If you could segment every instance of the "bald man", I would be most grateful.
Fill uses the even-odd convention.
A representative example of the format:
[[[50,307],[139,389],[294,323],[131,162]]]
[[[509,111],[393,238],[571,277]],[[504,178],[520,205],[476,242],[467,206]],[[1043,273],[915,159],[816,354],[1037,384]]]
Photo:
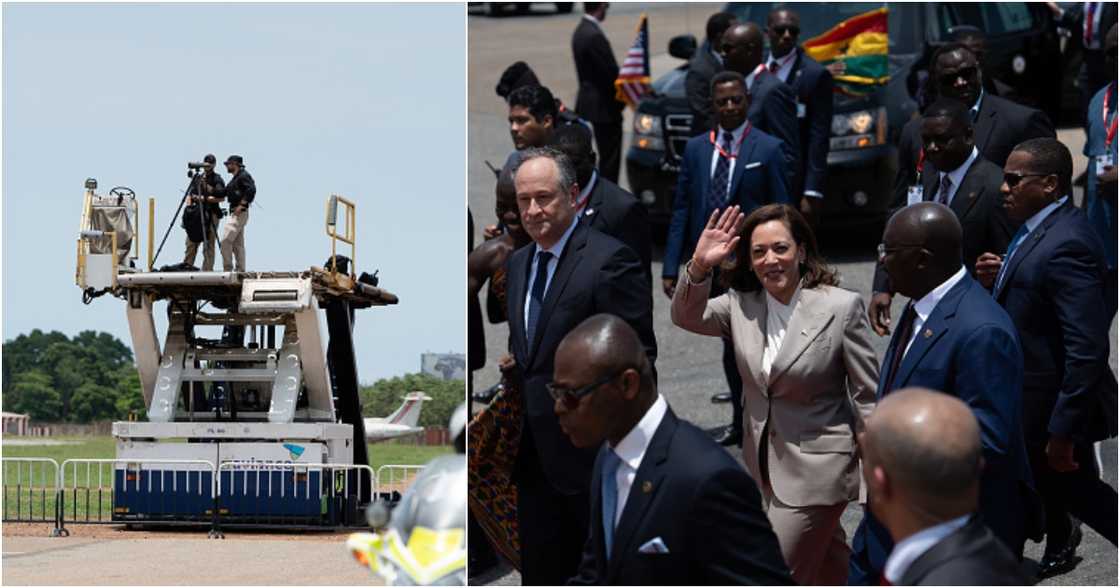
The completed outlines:
[[[557,347],[553,380],[549,387],[560,426],[573,445],[582,449],[598,448],[591,485],[590,529],[578,575],[568,583],[624,585],[695,585],[792,584],[792,580],[782,558],[778,542],[763,511],[759,489],[740,464],[697,427],[678,419],[657,391],[652,370],[637,332],[625,321],[609,313],[590,316],[569,332]]]
[[[735,25],[727,29],[722,36],[721,47],[725,70],[738,72],[745,77],[749,99],[747,117],[751,125],[780,140],[786,165],[787,181],[788,186],[801,186],[801,156],[800,129],[798,124],[795,91],[769,70],[763,61],[764,33],[758,25],[748,22]]]
[[[981,425],[985,466],[981,478],[979,515],[1015,556],[1020,558],[1026,536],[1041,536],[1040,503],[1034,490],[1024,443],[1021,421],[1023,357],[1013,322],[982,286],[967,274],[962,262],[962,228],[953,210],[941,204],[923,201],[901,209],[889,219],[879,249],[880,260],[897,292],[911,299],[897,325],[882,364],[878,392],[881,400],[902,387],[920,386],[942,391],[965,402]],[[873,515],[867,511],[853,539],[853,554],[850,561],[849,584],[877,583],[894,541]]]
[[[878,406],[867,421],[865,431],[860,437],[864,475],[868,490],[869,507],[888,530],[895,544],[886,563],[884,577],[891,585],[1028,585],[1033,583],[1021,570],[1017,560],[984,524],[978,515],[979,479],[983,466],[979,424],[965,403],[949,395],[926,389],[909,388],[894,392]]]

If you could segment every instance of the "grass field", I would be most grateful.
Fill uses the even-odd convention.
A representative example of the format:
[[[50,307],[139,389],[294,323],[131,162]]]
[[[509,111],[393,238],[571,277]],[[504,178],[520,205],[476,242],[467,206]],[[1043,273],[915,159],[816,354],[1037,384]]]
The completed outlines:
[[[53,465],[13,461],[9,458],[49,458],[61,465],[68,459],[114,459],[116,450],[115,440],[111,436],[88,437],[50,438],[49,441],[67,443],[46,445],[2,445],[4,461],[2,471],[4,520],[52,520],[56,501],[56,483]],[[112,509],[113,464],[78,464],[67,468],[62,474],[65,480],[65,506],[68,520],[83,518],[88,515],[92,518],[107,517]],[[423,465],[435,457],[454,451],[450,446],[420,446],[389,443],[369,444],[370,465],[375,472],[381,465]],[[191,480],[197,479],[194,475],[190,475]]]

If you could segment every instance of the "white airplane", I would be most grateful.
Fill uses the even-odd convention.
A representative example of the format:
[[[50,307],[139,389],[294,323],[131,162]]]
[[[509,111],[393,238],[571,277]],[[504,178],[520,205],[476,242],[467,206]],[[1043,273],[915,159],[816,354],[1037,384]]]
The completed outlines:
[[[433,400],[429,395],[419,391],[414,391],[404,396],[404,401],[400,407],[387,417],[363,418],[366,438],[368,442],[374,443],[424,431],[423,427],[417,426],[423,401]]]

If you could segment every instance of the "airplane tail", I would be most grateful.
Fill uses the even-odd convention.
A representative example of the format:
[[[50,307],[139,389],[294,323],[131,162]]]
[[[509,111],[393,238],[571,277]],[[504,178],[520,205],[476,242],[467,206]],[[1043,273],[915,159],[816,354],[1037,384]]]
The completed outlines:
[[[419,419],[422,406],[424,401],[432,400],[433,398],[422,392],[417,391],[409,393],[404,397],[404,401],[398,409],[385,418],[384,422],[388,424],[398,424],[413,427],[417,426]]]

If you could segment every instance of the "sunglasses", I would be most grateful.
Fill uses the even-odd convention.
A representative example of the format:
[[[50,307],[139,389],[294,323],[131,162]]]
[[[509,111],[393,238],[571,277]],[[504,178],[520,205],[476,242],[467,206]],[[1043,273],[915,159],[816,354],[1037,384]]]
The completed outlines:
[[[923,247],[920,245],[902,245],[895,247],[887,247],[885,243],[880,243],[877,247],[878,260],[882,262],[888,254],[907,249],[919,249]]]
[[[777,26],[770,29],[779,37],[783,36],[787,33],[795,37],[799,35],[800,31],[799,27],[793,26]]]
[[[551,382],[546,385],[546,389],[554,401],[562,401],[569,410],[576,408],[582,398],[591,394],[603,385],[608,383],[622,375],[628,368],[623,369],[593,383],[579,388],[574,389],[558,386]]]
[[[738,95],[733,95],[718,99],[715,99],[716,106],[723,106],[729,103],[736,105],[741,105],[745,101],[746,97],[740,94]]]
[[[1005,182],[1010,188],[1014,188],[1021,183],[1023,179],[1030,177],[1045,177],[1053,174],[1022,174],[1011,172],[1005,172],[1003,176]]]
[[[949,87],[955,85],[958,79],[962,78],[967,81],[974,79],[978,71],[977,67],[973,66],[963,68],[954,73],[944,74],[939,77],[939,81],[942,86]]]

